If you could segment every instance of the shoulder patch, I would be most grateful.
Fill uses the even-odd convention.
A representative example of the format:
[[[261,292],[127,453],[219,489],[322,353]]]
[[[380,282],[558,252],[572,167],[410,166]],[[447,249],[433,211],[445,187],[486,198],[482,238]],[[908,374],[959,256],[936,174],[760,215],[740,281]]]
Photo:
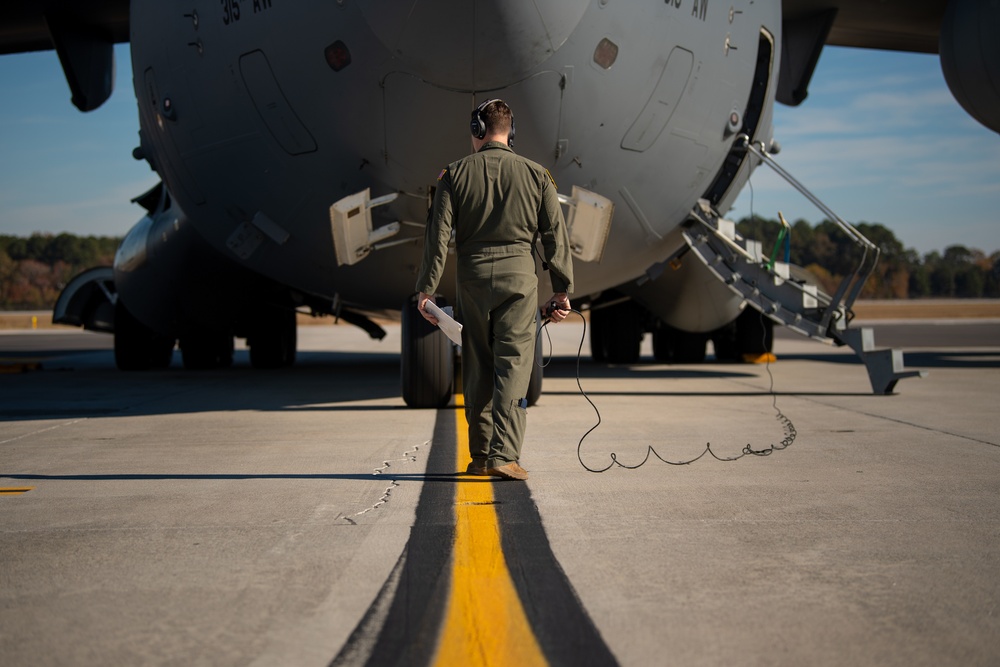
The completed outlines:
[[[447,171],[447,168],[443,168],[436,179],[439,181],[443,178]]]
[[[548,169],[545,169],[545,172],[553,186],[554,187],[558,190],[557,186],[555,181]]]

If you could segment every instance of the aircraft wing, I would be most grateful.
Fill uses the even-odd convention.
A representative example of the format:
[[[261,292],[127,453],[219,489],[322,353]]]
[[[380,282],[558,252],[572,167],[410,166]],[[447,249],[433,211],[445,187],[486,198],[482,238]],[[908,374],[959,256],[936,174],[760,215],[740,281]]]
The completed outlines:
[[[784,20],[795,20],[832,9],[838,10],[826,42],[832,45],[934,53],[938,52],[938,33],[947,0],[785,0],[783,4]],[[69,19],[103,30],[114,43],[128,41],[129,0],[7,0],[0,29],[0,54],[53,49],[53,43],[46,24],[46,15]]]
[[[784,51],[786,56],[778,98],[785,104],[799,104],[805,97],[807,86],[823,44],[933,53],[938,53],[938,36],[947,0],[783,0],[783,17],[785,25]],[[85,110],[99,106],[111,91],[87,90],[86,78],[103,73],[72,72],[73,54],[68,52],[81,34],[88,40],[108,44],[129,41],[129,0],[7,0],[0,29],[0,54],[57,49],[65,67],[76,105]]]
[[[949,0],[783,0],[783,18],[786,24],[835,10],[831,26],[825,42],[831,45],[928,53],[938,53],[939,34],[943,16]]]
[[[776,100],[786,105],[797,106],[806,98],[810,80],[824,45],[831,45],[928,53],[938,53],[942,20],[948,0],[784,0],[782,7],[782,61]]]
[[[5,54],[52,49],[56,50],[71,90],[73,104],[82,111],[89,111],[100,106],[112,94],[114,79],[114,64],[113,43],[129,41],[129,0],[6,0],[0,25],[0,54]]]
[[[100,35],[111,43],[126,42],[129,37],[129,0],[6,0],[4,4],[3,17],[0,23],[0,54],[5,54],[54,49],[55,45],[49,27],[50,22],[73,25]]]

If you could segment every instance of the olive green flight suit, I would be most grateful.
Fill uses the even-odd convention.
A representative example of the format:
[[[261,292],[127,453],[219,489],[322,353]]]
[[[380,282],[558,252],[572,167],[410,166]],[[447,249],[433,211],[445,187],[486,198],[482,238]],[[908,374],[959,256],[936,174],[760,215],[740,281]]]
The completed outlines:
[[[451,164],[441,173],[426,231],[423,262],[415,289],[433,295],[442,275],[453,227],[458,258],[457,318],[462,324],[463,385],[471,457],[487,460],[487,467],[499,467],[519,460],[526,419],[526,397],[533,361],[538,302],[536,273],[531,248],[536,232],[541,240],[555,292],[572,292],[573,273],[568,234],[552,178],[543,167],[518,155],[501,142],[488,142],[476,153]]]

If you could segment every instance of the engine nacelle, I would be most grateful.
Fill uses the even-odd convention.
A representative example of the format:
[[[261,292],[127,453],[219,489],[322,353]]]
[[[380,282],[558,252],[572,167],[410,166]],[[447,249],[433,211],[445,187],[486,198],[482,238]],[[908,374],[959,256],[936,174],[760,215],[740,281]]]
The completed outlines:
[[[627,284],[618,288],[664,323],[678,330],[691,333],[708,333],[733,322],[739,315],[742,309],[743,298],[736,295],[703,264],[691,255],[663,267],[659,275],[650,276],[648,281]]]
[[[262,291],[269,281],[246,270],[211,247],[192,226],[176,201],[164,187],[159,187],[159,202],[150,206],[149,213],[130,230],[117,251],[114,263],[114,281],[119,298],[133,316],[146,327],[159,334],[174,337],[198,333],[212,328],[220,322],[232,322]]]
[[[955,98],[970,115],[982,124],[996,132],[1000,132],[1000,43],[996,38],[996,29],[1000,24],[1000,2],[989,2],[981,0],[951,0],[946,9],[942,22],[939,40],[940,62],[946,82]]]

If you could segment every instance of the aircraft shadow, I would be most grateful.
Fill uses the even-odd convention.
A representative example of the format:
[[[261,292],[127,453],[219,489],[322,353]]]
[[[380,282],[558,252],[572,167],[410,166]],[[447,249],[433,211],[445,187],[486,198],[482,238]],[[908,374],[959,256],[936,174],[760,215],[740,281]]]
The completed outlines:
[[[246,410],[263,412],[280,411],[328,412],[407,410],[399,394],[399,353],[301,352],[294,367],[262,371],[250,367],[247,352],[236,351],[232,368],[190,372],[181,367],[179,354],[175,353],[172,366],[168,369],[144,372],[121,372],[114,367],[113,354],[107,351],[92,351],[76,355],[63,354],[42,360],[42,371],[0,376],[0,422],[72,418],[136,416]]]
[[[33,474],[4,474],[0,471],[0,479],[27,481],[174,481],[209,480],[217,481],[232,480],[343,480],[364,481],[376,478],[400,482],[406,481],[440,483],[499,483],[505,481],[495,477],[474,476],[463,472],[447,473],[384,473],[376,475],[371,472],[367,473],[263,474],[183,474],[147,474],[143,473],[125,474],[75,474],[55,475]]]
[[[671,379],[721,379],[725,378],[754,377],[752,373],[735,370],[731,366],[709,363],[695,367],[691,365],[672,366],[649,360],[641,360],[636,364],[610,364],[596,363],[589,360],[582,360],[579,367],[580,378],[601,379],[628,378]],[[546,378],[575,378],[577,373],[576,357],[560,356],[548,360],[544,373]]]
[[[1000,351],[966,351],[962,350],[934,351],[904,350],[904,361],[907,368],[918,369],[936,368],[977,369],[1000,368]],[[782,360],[800,360],[849,365],[862,365],[861,359],[855,355],[841,354],[780,354],[778,364]]]
[[[124,373],[115,369],[112,352],[105,350],[79,352],[44,358],[42,371],[0,376],[0,422],[195,413],[239,410],[343,414],[354,412],[373,413],[408,409],[399,394],[399,355],[395,352],[300,352],[295,367],[268,371],[251,368],[246,351],[237,351],[233,368],[209,371],[185,371],[177,353],[170,369],[141,373]],[[750,390],[693,392],[679,382],[675,390],[664,391],[662,384],[652,391],[601,391],[587,386],[587,381],[619,378],[684,380],[756,378],[757,373],[738,365],[710,362],[700,365],[670,365],[654,363],[651,358],[634,365],[597,364],[585,359],[579,366],[580,379],[589,395],[680,396],[755,396],[770,392]],[[908,368],[992,369],[1000,367],[1000,353],[968,350],[928,351],[907,351],[905,358]],[[780,354],[775,369],[785,360],[862,365],[856,356],[840,353]],[[544,374],[548,379],[576,379],[577,365],[575,354],[550,358]],[[819,392],[777,392],[781,395],[814,396],[844,395]],[[576,388],[560,392],[546,391],[542,395],[576,395]]]
[[[587,396],[684,397],[752,397],[765,395],[826,397],[833,396],[868,396],[871,392],[808,392],[796,391],[790,392],[749,389],[728,391],[691,391],[686,384],[678,384],[676,390],[663,391],[661,383],[656,389],[623,391],[619,390],[610,391],[594,390],[587,385],[588,380],[624,378],[643,379],[692,380],[703,379],[756,379],[758,374],[741,369],[739,364],[716,362],[710,360],[700,365],[685,365],[673,366],[648,359],[629,365],[598,364],[587,361],[580,364],[579,377]],[[545,371],[545,378],[575,379],[577,375],[576,357],[553,357]],[[543,396],[569,396],[580,395],[577,388],[564,391],[554,391],[543,388]]]

